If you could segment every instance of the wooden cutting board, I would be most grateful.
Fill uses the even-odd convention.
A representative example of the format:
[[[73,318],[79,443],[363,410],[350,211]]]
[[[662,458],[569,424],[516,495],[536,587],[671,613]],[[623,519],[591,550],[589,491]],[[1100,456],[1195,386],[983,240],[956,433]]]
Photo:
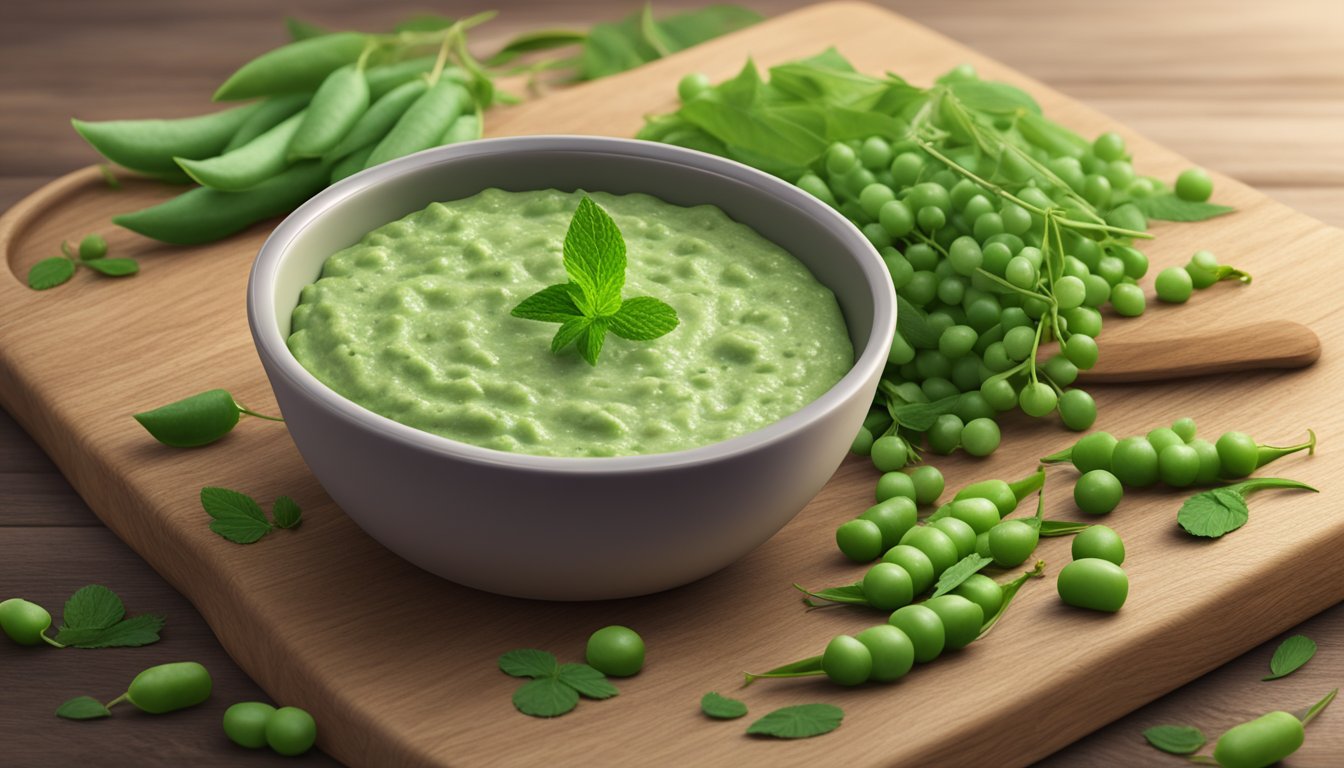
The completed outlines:
[[[113,192],[92,167],[52,182],[0,218],[0,243],[12,272],[0,275],[0,402],[40,442],[103,521],[194,602],[238,662],[279,702],[303,706],[316,714],[322,748],[351,765],[904,765],[1027,764],[1344,598],[1344,523],[1331,496],[1344,469],[1336,445],[1344,434],[1344,330],[1337,273],[1344,235],[1216,174],[1217,200],[1240,208],[1235,216],[1196,225],[1161,225],[1147,250],[1155,269],[1182,263],[1200,246],[1257,275],[1252,286],[1218,285],[1178,308],[1155,305],[1139,320],[1109,320],[1101,347],[1114,340],[1196,337],[1227,328],[1218,345],[1242,344],[1265,319],[1294,319],[1317,331],[1324,350],[1320,363],[1303,371],[1231,375],[1152,385],[1096,385],[1102,429],[1133,435],[1189,414],[1208,436],[1239,428],[1273,443],[1293,442],[1314,426],[1323,444],[1317,457],[1284,459],[1271,472],[1316,484],[1322,495],[1265,492],[1254,499],[1251,523],[1218,543],[1193,541],[1178,532],[1173,520],[1183,494],[1159,490],[1131,493],[1109,520],[1129,546],[1130,601],[1117,616],[1100,616],[1061,607],[1051,577],[1030,583],[991,637],[914,672],[899,684],[843,690],[818,680],[766,681],[738,691],[742,670],[757,671],[820,651],[829,637],[881,622],[882,615],[844,608],[805,612],[790,584],[827,585],[852,581],[863,572],[836,554],[831,531],[868,505],[877,473],[864,461],[849,459],[815,501],[776,537],[739,563],[694,585],[655,596],[603,603],[557,604],[501,598],[458,587],[410,567],[365,536],[322,494],[281,426],[249,419],[219,445],[192,451],[169,450],[150,441],[128,414],[209,388],[222,386],[259,411],[276,408],[245,327],[244,289],[251,260],[271,224],[215,245],[186,249],[152,243],[110,226],[109,215],[162,200],[173,191],[138,179]],[[865,72],[895,71],[919,85],[961,62],[1032,91],[1052,117],[1086,134],[1115,129],[1126,137],[1141,172],[1169,178],[1190,163],[1061,95],[893,14],[862,3],[831,3],[805,9],[620,76],[577,87],[489,116],[491,135],[561,132],[631,136],[645,115],[673,108],[678,77],[697,70],[717,79],[732,75],[749,55],[765,66],[835,46]],[[578,662],[588,633],[610,622],[635,626],[649,643],[649,665],[611,701],[581,703],[576,711],[552,722],[523,717],[509,703],[517,681],[496,671],[494,658],[513,647],[539,647]],[[243,548],[212,535],[196,497],[204,484],[238,488],[266,501],[290,493],[306,509],[304,526]],[[744,722],[707,722],[697,711],[698,698],[711,689],[745,699],[756,717],[780,706],[822,700],[845,708],[846,721],[838,733],[799,743],[746,738]],[[938,458],[951,488],[986,477],[1016,478],[1074,438],[1053,420],[1037,421],[1007,418],[1003,447],[990,459]],[[117,282],[86,274],[44,294],[27,290],[21,279],[31,264],[91,230],[107,235],[115,254],[139,257],[143,274]],[[1073,518],[1070,468],[1051,470],[1046,514]],[[1068,540],[1048,540],[1037,550],[1053,576],[1068,560]],[[171,660],[150,646],[145,664]]]

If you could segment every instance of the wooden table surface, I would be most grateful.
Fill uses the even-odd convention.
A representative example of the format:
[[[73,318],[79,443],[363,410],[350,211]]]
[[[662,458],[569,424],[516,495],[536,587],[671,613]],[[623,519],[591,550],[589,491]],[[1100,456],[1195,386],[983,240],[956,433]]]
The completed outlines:
[[[1226,172],[1327,223],[1344,227],[1344,7],[1338,0],[1286,0],[1276,3],[1141,0],[1107,5],[1064,0],[946,0],[940,3],[882,3],[1100,109],[1201,164]],[[414,4],[292,0],[282,9],[261,0],[206,5],[169,0],[127,0],[112,5],[86,0],[50,0],[44,3],[7,4],[0,17],[0,208],[7,207],[53,177],[93,161],[93,154],[68,127],[67,119],[186,115],[205,110],[207,95],[240,60],[283,41],[282,12],[330,24],[377,30],[424,7]],[[198,659],[214,672],[217,698],[232,701],[265,696],[226,656],[190,605],[99,523],[50,462],[7,414],[0,413],[0,598],[22,594],[57,611],[64,597],[84,583],[107,583],[124,597],[130,610],[167,613],[171,621],[158,650],[163,659]],[[55,652],[0,643],[0,724],[7,764],[65,763],[162,765],[335,764],[316,752],[296,762],[264,753],[242,755],[226,741],[213,717],[189,712],[158,718],[126,711],[110,721],[78,725],[52,718],[47,702],[78,693],[112,694],[140,667],[144,655],[131,650]],[[1344,681],[1344,608],[1336,607],[1297,627],[1321,645],[1316,659],[1295,676],[1273,684],[1258,683],[1277,639],[1067,748],[1040,765],[1161,764],[1165,759],[1141,745],[1140,730],[1163,721],[1195,724],[1214,734],[1238,720],[1275,708],[1298,709]],[[524,28],[611,18],[635,4],[600,0],[556,4],[530,0],[498,4],[504,12],[478,36],[484,44]],[[1295,767],[1344,763],[1344,726],[1328,717],[1310,730],[1307,745],[1288,763]],[[806,4],[797,0],[760,0],[746,3],[771,15]],[[661,2],[663,11],[696,3]]]

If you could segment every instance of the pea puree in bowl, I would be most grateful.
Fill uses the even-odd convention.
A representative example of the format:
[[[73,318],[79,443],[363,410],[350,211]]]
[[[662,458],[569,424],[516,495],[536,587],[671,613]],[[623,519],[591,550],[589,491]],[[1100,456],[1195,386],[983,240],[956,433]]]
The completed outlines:
[[[463,199],[439,203],[379,228],[326,260],[319,280],[304,288],[291,320],[290,350],[323,384],[369,410],[417,429],[486,448],[545,456],[608,456],[666,453],[722,441],[766,426],[810,403],[838,382],[854,362],[852,346],[835,296],[789,253],[713,206],[681,207],[645,194],[590,193],[591,199],[611,216],[626,241],[626,295],[653,295],[675,308],[680,322],[672,332],[652,341],[607,340],[597,365],[588,365],[572,347],[553,355],[549,344],[557,326],[512,316],[509,310],[544,287],[567,281],[561,252],[567,228],[583,193],[551,189],[517,192],[489,189]]]
[[[477,141],[439,148],[377,166],[327,188],[283,221],[260,250],[248,285],[248,316],[257,350],[296,446],[314,475],[345,514],[382,545],[418,566],[465,585],[513,596],[569,600],[627,597],[675,587],[716,572],[754,549],[792,519],[823,486],[843,458],[873,400],[894,332],[895,296],[884,264],[862,234],[839,213],[789,183],[728,160],[664,144],[596,137],[538,136]],[[608,333],[595,367],[569,349],[549,351],[558,324],[509,316],[521,300],[566,279],[560,248],[579,189],[610,210],[628,245],[622,300],[650,296],[674,308],[681,322],[667,334],[643,342]],[[688,232],[660,217],[686,216]],[[421,245],[393,247],[404,236]],[[660,209],[657,220],[640,206]]]

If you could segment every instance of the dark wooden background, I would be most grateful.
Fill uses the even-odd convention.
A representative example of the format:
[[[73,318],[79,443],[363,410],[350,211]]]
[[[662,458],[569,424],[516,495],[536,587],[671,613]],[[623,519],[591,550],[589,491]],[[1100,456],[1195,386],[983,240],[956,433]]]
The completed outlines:
[[[1344,6],[1337,0],[1282,0],[1272,3],[1231,0],[1136,0],[1107,4],[1068,0],[951,0],[916,2],[882,3],[1080,99],[1204,165],[1232,175],[1336,227],[1344,225]],[[266,697],[229,659],[190,604],[99,523],[50,462],[8,415],[0,411],[0,599],[23,595],[57,612],[66,596],[81,585],[102,582],[122,594],[131,612],[159,612],[170,616],[162,641],[151,648],[91,651],[20,648],[0,639],[0,764],[26,767],[49,764],[169,766],[335,765],[318,752],[295,761],[235,747],[222,735],[218,719],[229,702]],[[44,183],[95,158],[67,125],[70,116],[92,119],[188,115],[207,110],[211,90],[244,59],[283,42],[285,12],[334,26],[378,30],[416,12],[469,13],[491,6],[456,3],[231,0],[225,3],[176,0],[11,0],[0,6],[0,209],[8,207]],[[1259,682],[1277,639],[1076,743],[1041,764],[1051,766],[1161,764],[1169,759],[1141,746],[1140,730],[1155,723],[1224,724],[1277,708],[1298,709],[1344,681],[1344,608],[1336,607],[1296,628],[1321,645],[1317,658],[1295,676],[1272,684]],[[217,681],[213,699],[197,709],[156,718],[127,708],[105,722],[70,723],[51,716],[57,703],[80,693],[111,699],[146,665],[187,658],[205,663]],[[614,0],[495,2],[501,16],[475,36],[483,49],[521,29],[613,19],[637,5]],[[1298,767],[1344,765],[1344,715],[1334,711],[1310,729],[1307,744],[1288,764]],[[798,0],[748,0],[745,4],[772,15],[806,4]],[[700,3],[657,2],[663,12]],[[1050,728],[1024,712],[1024,727]]]

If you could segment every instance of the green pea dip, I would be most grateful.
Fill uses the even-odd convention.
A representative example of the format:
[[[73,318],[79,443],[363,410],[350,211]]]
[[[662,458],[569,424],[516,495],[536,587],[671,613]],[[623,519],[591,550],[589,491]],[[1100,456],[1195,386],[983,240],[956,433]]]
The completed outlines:
[[[511,308],[543,287],[568,281],[562,262],[563,238],[582,193],[547,190],[516,192],[490,189],[468,198],[436,204],[370,232],[359,243],[329,256],[317,281],[303,289],[287,344],[297,360],[329,388],[367,409],[417,429],[486,448],[533,455],[587,457],[664,453],[704,446],[756,430],[800,409],[831,388],[852,367],[853,349],[835,297],[792,255],[713,206],[680,207],[645,194],[589,194],[615,221],[627,243],[626,297],[650,295],[669,303],[679,315],[681,325],[656,341],[632,342],[609,334],[597,366],[588,365],[572,346],[556,355],[549,350],[557,325],[510,316]]]

